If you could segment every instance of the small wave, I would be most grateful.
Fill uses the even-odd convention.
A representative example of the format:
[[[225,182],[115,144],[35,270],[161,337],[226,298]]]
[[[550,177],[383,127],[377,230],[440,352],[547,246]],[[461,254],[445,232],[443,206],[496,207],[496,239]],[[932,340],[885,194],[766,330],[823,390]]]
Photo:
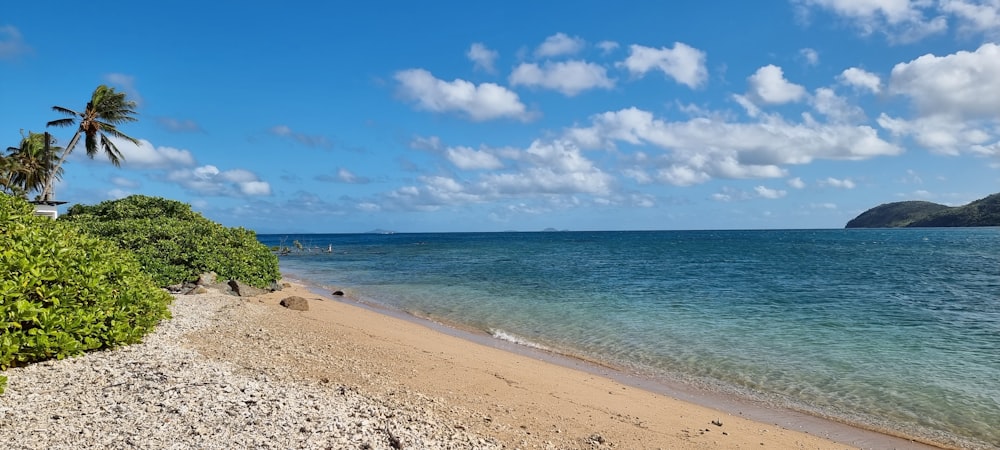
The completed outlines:
[[[552,351],[548,347],[531,341],[505,331],[496,329],[492,329],[490,333],[494,338],[513,343],[518,345],[546,351]]]

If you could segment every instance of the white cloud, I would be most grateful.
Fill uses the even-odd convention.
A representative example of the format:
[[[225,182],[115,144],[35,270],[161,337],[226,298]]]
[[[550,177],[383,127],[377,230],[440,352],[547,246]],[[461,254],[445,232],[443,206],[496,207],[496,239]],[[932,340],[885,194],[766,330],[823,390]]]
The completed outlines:
[[[918,145],[935,153],[956,156],[965,151],[976,153],[976,148],[983,145],[996,138],[994,133],[979,127],[979,121],[963,120],[954,116],[944,115],[934,115],[916,118],[912,120],[892,117],[884,113],[876,120],[880,126],[897,136],[911,136]]]
[[[838,96],[831,88],[818,88],[815,92],[810,101],[815,110],[828,118],[834,123],[850,123],[860,121],[865,119],[864,111],[858,106],[849,104],[845,98]]]
[[[474,64],[475,69],[485,71],[489,73],[495,73],[496,71],[494,64],[499,55],[497,52],[488,48],[483,44],[478,42],[472,44],[466,55]]]
[[[1000,117],[1000,103],[995,99],[1000,98],[1000,45],[993,43],[985,43],[974,52],[962,51],[942,57],[928,54],[906,63],[899,63],[892,69],[889,85],[889,93],[908,97],[923,114],[952,114],[963,118]]]
[[[965,0],[944,0],[940,2],[942,11],[952,14],[959,20],[961,30],[968,32],[984,32],[995,37],[1000,28],[1000,3],[995,0],[979,1],[980,2]]]
[[[837,188],[848,189],[852,189],[856,187],[856,184],[852,180],[848,179],[838,179],[831,177],[819,181],[819,186],[825,186]]]
[[[221,172],[215,165],[205,165],[190,169],[175,170],[168,173],[166,179],[176,183],[189,190],[202,195],[227,196],[265,196],[270,195],[271,191],[269,184],[261,180],[252,172],[242,169],[235,169]]]
[[[764,186],[755,186],[754,191],[758,197],[768,199],[776,199],[784,197],[787,193],[787,191],[775,189],[771,189]]]
[[[294,131],[286,125],[277,125],[269,129],[269,132],[275,135],[289,138],[306,146],[317,148],[332,148],[333,146],[332,142],[325,136],[319,135],[310,135]]]
[[[585,90],[596,88],[602,88],[609,89],[614,87],[614,81],[608,78],[605,68],[597,64],[576,60],[561,62],[545,62],[542,66],[532,63],[522,63],[512,72],[509,78],[511,85],[539,86],[544,88],[556,90],[568,96],[573,96]]]
[[[805,60],[808,65],[813,66],[817,65],[819,62],[819,56],[818,52],[814,49],[810,48],[804,48],[799,50],[800,56]]]
[[[749,93],[751,97],[762,102],[772,104],[780,104],[798,101],[802,99],[806,94],[805,88],[799,85],[792,83],[785,79],[781,68],[773,65],[768,65],[758,69],[748,80],[750,91]]]
[[[123,156],[122,165],[126,167],[149,169],[159,169],[190,166],[195,165],[195,160],[192,154],[187,150],[178,149],[171,147],[156,147],[147,140],[139,139],[137,145],[130,142],[116,138],[111,138]]]
[[[688,185],[704,182],[714,178],[778,178],[786,175],[785,165],[808,163],[816,159],[849,160],[867,159],[875,156],[900,154],[902,149],[881,139],[872,127],[809,122],[798,124],[789,123],[778,117],[768,116],[758,123],[731,123],[718,118],[695,118],[687,121],[669,122],[654,118],[652,113],[634,108],[592,115],[590,127],[567,129],[566,136],[586,148],[613,148],[620,142],[638,146],[650,145],[663,150],[664,154],[643,165],[654,164],[658,166],[657,179],[671,184]]]
[[[8,25],[0,26],[0,60],[8,60],[12,61],[18,59],[20,56],[32,53],[32,48],[26,44],[21,33],[16,27]]]
[[[858,88],[863,88],[875,94],[881,93],[881,81],[878,75],[861,69],[852,67],[843,71],[838,78],[843,83]]]
[[[495,170],[503,167],[503,163],[494,155],[484,150],[475,150],[471,148],[461,147],[451,147],[446,150],[445,155],[448,160],[457,167],[463,170]]]
[[[581,51],[586,43],[581,37],[572,37],[560,32],[548,37],[535,51],[535,56],[541,58],[575,54]]]
[[[941,33],[947,30],[947,19],[939,15],[939,11],[930,10],[928,6],[933,6],[934,2],[922,0],[915,1],[907,0],[798,0],[799,4],[809,7],[819,7],[852,21],[863,35],[869,35],[877,32],[886,35],[891,42],[913,42],[931,35]]]
[[[989,43],[980,46],[975,52],[963,51],[944,56],[925,55],[909,62],[897,64],[892,71],[887,90],[891,94],[907,98],[912,104],[917,114],[910,118],[894,117],[884,113],[878,119],[879,125],[900,137],[912,137],[917,144],[934,152],[942,154],[956,155],[966,152],[982,154],[985,147],[998,140],[1000,117],[1000,103],[994,100],[1000,97],[1000,45]]]
[[[795,177],[788,180],[787,179],[787,184],[791,187],[797,189],[802,189],[806,187],[806,185],[804,181],[799,177]]]
[[[652,70],[659,70],[676,81],[691,88],[701,87],[707,81],[708,73],[706,67],[706,53],[680,42],[676,42],[673,48],[662,47],[658,49],[639,45],[630,45],[630,55],[621,64],[632,74],[640,77]]]
[[[443,176],[423,177],[419,180],[422,184],[402,187],[387,194],[385,199],[393,208],[432,211],[448,205],[475,203],[508,199],[545,199],[559,203],[568,198],[552,196],[586,195],[594,198],[594,202],[611,194],[614,179],[599,168],[582,154],[579,148],[570,141],[545,141],[535,140],[527,149],[517,150],[517,155],[507,154],[514,165],[506,170],[496,170],[480,173],[475,179],[466,181]],[[507,148],[506,153],[515,151]]]
[[[459,79],[448,82],[436,78],[428,71],[421,69],[410,69],[395,73],[395,78],[400,84],[400,92],[403,97],[415,101],[419,108],[434,112],[458,112],[476,121],[482,121],[507,117],[523,120],[529,120],[531,116],[516,94],[501,86],[491,83],[485,83],[478,85]]]
[[[597,43],[596,46],[601,50],[602,54],[608,54],[615,50],[620,46],[618,42],[605,40],[607,41],[602,41]]]

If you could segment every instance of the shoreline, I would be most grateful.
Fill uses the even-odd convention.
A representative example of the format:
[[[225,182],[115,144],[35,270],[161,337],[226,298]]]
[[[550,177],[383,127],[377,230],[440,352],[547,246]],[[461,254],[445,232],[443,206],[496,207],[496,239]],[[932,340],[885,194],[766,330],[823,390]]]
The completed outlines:
[[[492,336],[485,330],[476,330],[437,321],[372,301],[366,301],[352,296],[347,289],[344,296],[334,296],[330,294],[333,288],[328,289],[291,274],[283,274],[286,280],[325,300],[357,307],[373,313],[401,320],[460,340],[549,364],[603,378],[625,386],[693,405],[714,410],[720,414],[743,418],[768,426],[777,426],[789,431],[820,437],[839,444],[863,448],[929,449],[958,448],[901,434],[892,430],[881,430],[862,426],[789,408],[767,405],[762,402],[697,387],[680,381],[658,380],[629,373],[614,366],[543,348],[536,348]]]
[[[847,427],[851,435],[811,431],[803,424],[782,422],[787,416],[751,419],[754,412],[739,406],[733,409],[706,407],[702,393],[662,393],[604,367],[569,358],[520,351],[519,346],[484,335],[469,340],[457,330],[406,314],[327,295],[300,281],[278,291],[254,297],[235,297],[213,289],[201,295],[174,295],[173,318],[160,324],[142,343],[10,369],[7,392],[0,397],[0,440],[15,448],[313,448],[530,449],[668,448],[673,449],[737,448],[827,449],[870,448],[924,449],[933,447]],[[310,310],[298,311],[279,306],[280,300],[293,295],[305,298]]]

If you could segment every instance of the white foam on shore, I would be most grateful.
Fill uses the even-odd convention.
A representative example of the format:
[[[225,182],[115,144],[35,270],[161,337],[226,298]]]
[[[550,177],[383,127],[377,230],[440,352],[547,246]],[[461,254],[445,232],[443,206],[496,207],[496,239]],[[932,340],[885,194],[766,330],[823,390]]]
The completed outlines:
[[[507,332],[503,330],[495,329],[491,329],[490,333],[494,338],[527,347],[545,351],[552,351],[549,348],[541,344],[533,342],[516,335]]]

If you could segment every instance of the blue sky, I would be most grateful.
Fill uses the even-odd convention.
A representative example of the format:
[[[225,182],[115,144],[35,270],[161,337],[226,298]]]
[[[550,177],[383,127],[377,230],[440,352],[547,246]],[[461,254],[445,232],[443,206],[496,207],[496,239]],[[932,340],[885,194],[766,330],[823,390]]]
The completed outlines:
[[[137,100],[140,121],[121,128],[142,145],[119,144],[126,158],[120,169],[75,149],[55,196],[64,201],[90,204],[135,193],[187,201],[212,220],[261,232],[363,232],[378,228],[405,232],[534,230],[837,228],[873,205],[900,200],[927,200],[957,206],[1000,190],[1000,0],[803,0],[752,2],[740,0],[707,2],[506,1],[502,2],[272,2],[16,2],[0,12],[0,134],[8,146],[17,145],[21,130],[43,131],[55,105],[82,110],[95,86],[105,83]],[[71,129],[49,129],[62,144],[69,143]]]

